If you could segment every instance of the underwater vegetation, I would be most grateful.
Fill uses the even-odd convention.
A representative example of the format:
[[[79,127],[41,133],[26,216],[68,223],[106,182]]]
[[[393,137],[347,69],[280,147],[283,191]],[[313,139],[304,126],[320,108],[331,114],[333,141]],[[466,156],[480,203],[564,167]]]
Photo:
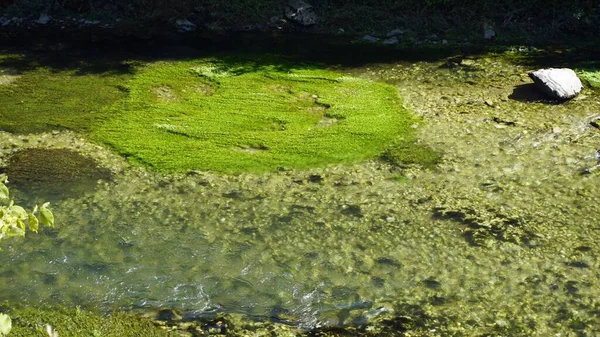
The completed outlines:
[[[131,161],[156,171],[176,173],[194,170],[205,170],[231,173],[272,171],[278,169],[321,167],[330,164],[355,162],[379,156],[391,143],[404,144],[403,152],[413,162],[420,162],[421,152],[417,149],[411,150],[410,143],[414,141],[412,125],[416,120],[403,108],[395,86],[349,76],[311,64],[298,63],[277,56],[237,55],[186,60],[162,61],[120,65],[122,72],[96,73],[67,69],[49,70],[20,55],[4,55],[0,61],[10,68],[15,77],[0,88],[5,103],[0,109],[0,130],[23,133],[67,129],[83,133],[92,139],[108,146]]]
[[[600,132],[589,122],[598,116],[599,91],[587,84],[580,96],[561,105],[533,92],[527,72],[538,66],[534,53],[516,57],[514,52],[478,55],[458,60],[389,62],[350,69],[332,69],[270,56],[217,56],[135,63],[117,82],[118,97],[97,109],[99,115],[75,127],[42,126],[46,132],[39,134],[0,133],[0,166],[6,169],[28,162],[19,158],[36,148],[61,150],[52,156],[69,158],[86,172],[110,171],[110,175],[82,174],[101,180],[84,193],[58,199],[52,208],[58,218],[70,221],[21,241],[8,240],[0,257],[0,279],[5,285],[2,300],[34,306],[41,302],[107,312],[132,309],[154,319],[164,332],[172,335],[289,336],[533,336],[598,334],[599,289],[597,285],[600,249],[597,228],[600,201],[598,171],[584,171],[595,164]],[[35,324],[27,325],[27,316],[17,308],[7,311],[24,332],[43,328],[44,318],[33,318]],[[3,89],[17,90],[26,73],[12,61]],[[68,182],[69,175],[51,164],[44,172]],[[66,317],[50,322],[60,333],[61,319],[65,326],[76,326],[69,310]],[[22,114],[21,125],[35,127],[35,115]],[[15,195],[26,197],[25,186],[15,186]],[[295,147],[307,157],[291,156]],[[593,69],[594,64],[572,67]],[[189,168],[202,164],[206,171]],[[78,156],[94,159],[83,163]]]

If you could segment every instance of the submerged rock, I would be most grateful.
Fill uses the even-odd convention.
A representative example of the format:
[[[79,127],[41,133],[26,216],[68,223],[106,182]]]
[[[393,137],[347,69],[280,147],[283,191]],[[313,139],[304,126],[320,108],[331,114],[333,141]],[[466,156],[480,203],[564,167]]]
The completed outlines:
[[[556,69],[551,68],[547,69],[542,69],[529,73],[529,75],[539,89],[547,95],[555,99],[566,100],[574,97],[582,90],[582,83],[573,70],[566,68]]]
[[[289,19],[301,25],[306,26],[315,25],[318,21],[318,17],[314,10],[313,6],[301,0],[290,0],[287,5],[285,11],[285,16]]]

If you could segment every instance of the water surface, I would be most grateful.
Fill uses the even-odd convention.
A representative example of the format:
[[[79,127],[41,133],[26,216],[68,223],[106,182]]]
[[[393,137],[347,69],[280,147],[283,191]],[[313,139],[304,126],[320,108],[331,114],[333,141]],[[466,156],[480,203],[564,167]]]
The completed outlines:
[[[436,328],[440,333],[550,335],[561,333],[596,334],[600,325],[599,248],[600,180],[597,172],[581,174],[597,163],[595,152],[600,145],[600,132],[588,123],[599,113],[600,95],[587,87],[577,99],[559,105],[529,91],[526,73],[537,65],[534,56],[506,53],[472,57],[466,62],[455,60],[374,63],[342,70],[354,75],[395,84],[406,106],[422,119],[416,125],[420,143],[444,154],[441,163],[428,169],[413,165],[397,166],[376,160],[350,165],[307,170],[230,176],[199,171],[170,177],[128,167],[123,160],[69,132],[23,136],[0,133],[0,144],[15,144],[2,150],[43,145],[70,148],[87,153],[113,172],[112,181],[99,181],[94,191],[57,200],[53,205],[58,226],[23,240],[5,241],[0,259],[1,300],[30,304],[54,303],[106,310],[171,308],[199,316],[220,311],[242,313],[250,317],[275,319],[310,328],[320,325],[358,325],[391,316],[410,317],[422,334]],[[23,204],[36,198],[15,190]]]

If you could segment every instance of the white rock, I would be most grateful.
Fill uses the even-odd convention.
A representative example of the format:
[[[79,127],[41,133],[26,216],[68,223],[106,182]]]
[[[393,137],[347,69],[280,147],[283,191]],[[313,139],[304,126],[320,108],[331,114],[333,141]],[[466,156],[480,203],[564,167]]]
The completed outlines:
[[[52,18],[48,15],[44,13],[41,13],[39,19],[35,22],[42,25],[43,25],[47,24],[51,19]]]
[[[376,37],[370,35],[366,35],[362,37],[362,40],[366,42],[375,43],[379,41],[380,39]]]
[[[175,23],[176,27],[179,32],[188,32],[195,31],[197,26],[188,20],[184,19],[179,19],[175,21]]]
[[[319,18],[314,10],[313,6],[301,0],[290,0],[287,5],[285,11],[285,16],[289,19],[295,21],[295,22],[304,26],[308,26],[316,24],[319,20]]]
[[[542,69],[529,73],[530,77],[541,91],[550,96],[557,99],[564,100],[575,97],[582,89],[582,83],[573,70],[566,68],[554,69],[553,67],[548,69]]]

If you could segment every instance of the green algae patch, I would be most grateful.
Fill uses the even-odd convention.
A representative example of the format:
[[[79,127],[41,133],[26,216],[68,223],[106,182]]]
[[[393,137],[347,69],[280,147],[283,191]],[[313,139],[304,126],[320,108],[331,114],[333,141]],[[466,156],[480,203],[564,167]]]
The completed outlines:
[[[51,326],[53,330],[61,337],[100,336],[128,336],[153,337],[166,336],[167,334],[164,330],[156,326],[149,320],[118,312],[105,316],[77,308],[49,307],[42,307],[38,308],[28,307],[30,308],[14,309],[7,312],[12,318],[13,327],[9,336],[20,337],[47,337],[47,325]]]
[[[86,192],[92,192],[98,180],[111,180],[111,174],[109,170],[99,167],[94,160],[74,151],[65,149],[51,149],[31,148],[19,151],[10,157],[7,167],[0,170],[6,173],[10,179],[10,183],[27,194],[38,196],[44,199],[50,199],[80,196]]]
[[[440,162],[441,158],[441,154],[433,150],[431,147],[413,142],[396,142],[390,146],[382,153],[381,158],[385,161],[389,162],[402,167],[414,164],[420,165],[425,168],[432,168]]]
[[[109,73],[82,73],[79,68],[65,69],[53,69],[49,67],[38,65],[36,61],[21,55],[10,55],[0,55],[0,69],[5,68],[4,75],[0,76],[0,130],[18,133],[42,132],[59,129],[69,129],[79,131],[87,131],[91,125],[105,116],[105,108],[126,94],[118,87],[126,75]]]
[[[595,89],[596,89],[600,88],[600,69],[591,68],[589,69],[583,69],[577,70],[578,75],[583,81],[588,83],[589,86]]]
[[[129,98],[113,106],[112,117],[100,126],[93,129],[92,134],[95,139],[111,146],[119,153],[136,162],[164,172],[184,172],[190,170],[208,170],[231,173],[250,171],[261,172],[285,168],[302,168],[317,167],[335,163],[348,163],[375,157],[400,136],[411,140],[413,118],[402,106],[395,87],[382,83],[346,76],[334,71],[318,69],[304,65],[284,64],[280,61],[266,62],[226,58],[154,63],[142,67],[128,84]]]

